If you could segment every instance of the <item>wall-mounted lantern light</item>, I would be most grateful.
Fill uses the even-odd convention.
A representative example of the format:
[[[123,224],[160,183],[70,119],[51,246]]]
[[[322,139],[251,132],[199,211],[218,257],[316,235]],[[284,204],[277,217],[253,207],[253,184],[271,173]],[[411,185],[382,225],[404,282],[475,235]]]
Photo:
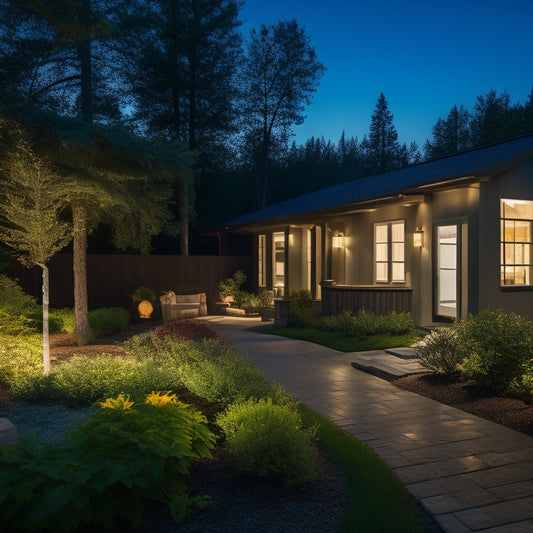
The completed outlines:
[[[332,247],[335,248],[343,248],[345,244],[345,238],[343,234],[338,232],[336,232],[332,237]]]
[[[413,234],[413,246],[417,248],[419,248],[423,247],[424,233],[422,227],[417,227]]]

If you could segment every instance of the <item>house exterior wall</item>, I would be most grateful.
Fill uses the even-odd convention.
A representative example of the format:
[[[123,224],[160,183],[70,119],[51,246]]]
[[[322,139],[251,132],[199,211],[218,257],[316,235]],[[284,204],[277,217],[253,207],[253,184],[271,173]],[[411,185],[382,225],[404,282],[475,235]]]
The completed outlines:
[[[510,286],[502,287],[500,281],[500,199],[519,199],[533,201],[533,160],[524,164],[499,175],[487,182],[481,184],[480,223],[480,230],[479,251],[480,261],[478,274],[479,280],[479,312],[489,306],[505,309],[527,317],[533,320],[533,289],[529,287]]]
[[[310,289],[314,297],[320,298],[320,281],[332,277],[338,284],[358,286],[377,286],[375,278],[374,224],[403,220],[405,222],[405,283],[389,284],[412,289],[411,308],[414,321],[420,325],[433,325],[444,320],[435,313],[436,287],[436,232],[438,226],[457,226],[460,289],[457,315],[461,317],[478,313],[489,305],[509,310],[533,319],[533,291],[531,287],[517,286],[500,287],[500,198],[533,200],[533,160],[489,179],[452,189],[432,191],[411,204],[400,199],[391,203],[347,215],[318,218],[306,225],[273,227],[267,232],[267,243],[271,243],[273,232],[285,231],[287,238],[285,296],[293,289]],[[418,227],[423,230],[423,247],[413,247],[413,234]],[[344,247],[332,248],[332,237],[337,234],[345,235]],[[267,284],[272,284],[272,259],[268,258]],[[273,253],[270,245],[267,255]]]

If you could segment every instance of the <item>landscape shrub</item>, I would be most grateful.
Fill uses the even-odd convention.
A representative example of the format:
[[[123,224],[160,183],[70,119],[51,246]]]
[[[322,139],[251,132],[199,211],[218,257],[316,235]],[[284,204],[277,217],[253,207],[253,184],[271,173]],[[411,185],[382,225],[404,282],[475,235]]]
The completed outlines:
[[[136,359],[131,357],[111,356],[102,354],[94,357],[82,355],[75,355],[67,360],[53,365],[51,373],[45,376],[40,376],[35,386],[27,392],[23,399],[30,401],[43,400],[59,401],[69,406],[90,405],[109,396],[114,396],[123,391],[130,391],[136,394],[141,395],[150,391],[160,389],[170,390],[182,386],[179,376],[166,367],[148,358]]]
[[[260,476],[277,478],[289,486],[314,480],[316,476],[315,460],[317,455],[316,449],[312,444],[313,432],[304,429],[300,416],[295,408],[285,405],[276,405],[269,399],[251,400],[229,406],[225,412],[217,418],[217,422],[224,431],[230,451],[234,457],[237,468],[243,472],[254,473]]]
[[[232,298],[236,307],[241,308],[246,298],[247,292],[241,287],[246,283],[247,277],[244,271],[238,270],[231,277],[227,278],[219,283],[219,289],[221,297]]]
[[[188,389],[212,402],[222,406],[226,406],[233,402],[250,398],[264,398],[270,396],[274,393],[274,386],[258,368],[254,360],[243,352],[235,345],[211,341],[187,343],[178,354],[174,353],[171,358],[177,359],[177,366],[181,380]]]
[[[480,384],[499,394],[509,393],[513,391],[518,392],[528,393],[526,377],[531,369],[531,362],[533,358],[533,322],[518,315],[501,310],[489,308],[474,316],[458,321],[456,328],[459,342],[464,358],[462,366],[464,373]]]
[[[0,333],[11,335],[30,334],[38,331],[42,326],[42,312],[41,308],[34,297],[25,293],[18,283],[10,278],[5,274],[0,274]]]
[[[123,330],[130,320],[130,314],[128,310],[120,307],[116,307],[112,308],[101,308],[89,311],[88,316],[89,324],[93,333],[97,337],[102,337],[114,334]]]
[[[458,337],[456,331],[451,327],[444,327],[440,328],[436,328],[428,335],[423,339],[423,343],[415,346],[415,351],[418,357],[420,365],[434,372],[449,375],[456,373],[459,369],[463,356],[459,346]]]
[[[30,394],[35,394],[35,385],[37,380],[39,380],[43,373],[43,355],[42,336],[38,335],[23,335],[17,336],[0,334],[0,380],[8,385],[12,397],[21,397]]]
[[[343,332],[350,336],[360,338],[364,338],[373,335],[389,334],[392,335],[403,335],[414,331],[415,326],[410,313],[400,313],[393,311],[389,314],[385,316],[379,315],[361,308],[355,316],[351,311],[345,310],[339,314],[331,316],[323,316],[318,319],[316,323],[316,328],[326,331]]]
[[[354,320],[354,316],[352,312],[348,310],[343,310],[342,312],[336,315],[327,315],[321,316],[318,320],[317,324],[317,328],[324,331],[339,332],[343,332],[347,333],[351,330]]]
[[[205,417],[191,406],[179,402],[174,395],[155,392],[147,396],[145,403],[135,404],[125,395],[107,399],[85,425],[78,429],[62,447],[39,447],[27,441],[22,441],[16,446],[4,447],[0,454],[0,510],[3,526],[12,531],[48,531],[63,532],[99,528],[113,531],[122,520],[137,528],[142,524],[145,500],[150,500],[166,504],[177,522],[182,520],[195,504],[201,506],[207,502],[205,497],[189,497],[187,490],[187,477],[191,461],[209,456],[214,443],[214,437],[207,428]]]
[[[311,294],[309,290],[303,289],[298,290],[292,290],[289,295],[289,322],[291,326],[305,328],[314,326],[316,322],[316,317],[313,311]]]
[[[50,333],[73,333],[75,328],[75,318],[74,309],[70,308],[64,308],[60,309],[50,308],[49,313],[49,329]]]

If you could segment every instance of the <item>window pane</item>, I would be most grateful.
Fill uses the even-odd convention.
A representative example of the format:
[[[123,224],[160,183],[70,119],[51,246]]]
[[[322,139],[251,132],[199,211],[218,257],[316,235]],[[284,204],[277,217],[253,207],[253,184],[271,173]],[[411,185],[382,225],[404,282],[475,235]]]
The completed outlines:
[[[401,282],[405,281],[404,263],[402,262],[398,262],[400,263],[393,263],[392,268],[392,281],[395,282]]]
[[[393,243],[392,246],[392,260],[395,261],[404,261],[404,244],[403,242],[401,243]]]
[[[514,240],[517,242],[531,242],[530,224],[529,222],[515,221],[515,233]]]
[[[388,245],[386,244],[376,244],[376,261],[388,261]]]
[[[454,244],[446,245],[448,244],[441,244],[440,248],[440,252],[439,261],[440,259],[439,267],[446,269],[456,269],[457,264],[456,263],[457,256],[456,245]]]
[[[505,244],[505,264],[511,265],[515,263],[515,245],[513,244]]]
[[[375,228],[375,242],[378,243],[384,243],[388,242],[388,226],[386,225],[376,225]]]
[[[404,240],[404,223],[402,222],[400,223],[394,223],[391,225],[392,241],[395,242],[403,242]]]
[[[388,282],[388,264],[386,263],[377,263],[376,266],[376,281],[381,282]]]
[[[533,220],[533,201],[523,200],[518,200],[506,199],[502,201],[502,214],[503,218],[512,219]]]

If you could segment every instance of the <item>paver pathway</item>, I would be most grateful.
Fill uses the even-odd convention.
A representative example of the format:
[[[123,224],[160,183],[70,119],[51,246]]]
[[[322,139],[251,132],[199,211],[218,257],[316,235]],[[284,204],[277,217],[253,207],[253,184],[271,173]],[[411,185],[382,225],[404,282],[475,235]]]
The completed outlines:
[[[518,533],[533,532],[533,438],[416,394],[398,389],[384,380],[356,369],[352,365],[354,355],[342,353],[311,343],[251,332],[246,329],[259,324],[258,320],[215,316],[206,318],[211,327],[238,344],[255,359],[263,372],[271,379],[278,382],[298,400],[328,418],[377,452],[394,471],[409,491],[433,516],[444,532],[455,533],[478,531],[489,533]]]

